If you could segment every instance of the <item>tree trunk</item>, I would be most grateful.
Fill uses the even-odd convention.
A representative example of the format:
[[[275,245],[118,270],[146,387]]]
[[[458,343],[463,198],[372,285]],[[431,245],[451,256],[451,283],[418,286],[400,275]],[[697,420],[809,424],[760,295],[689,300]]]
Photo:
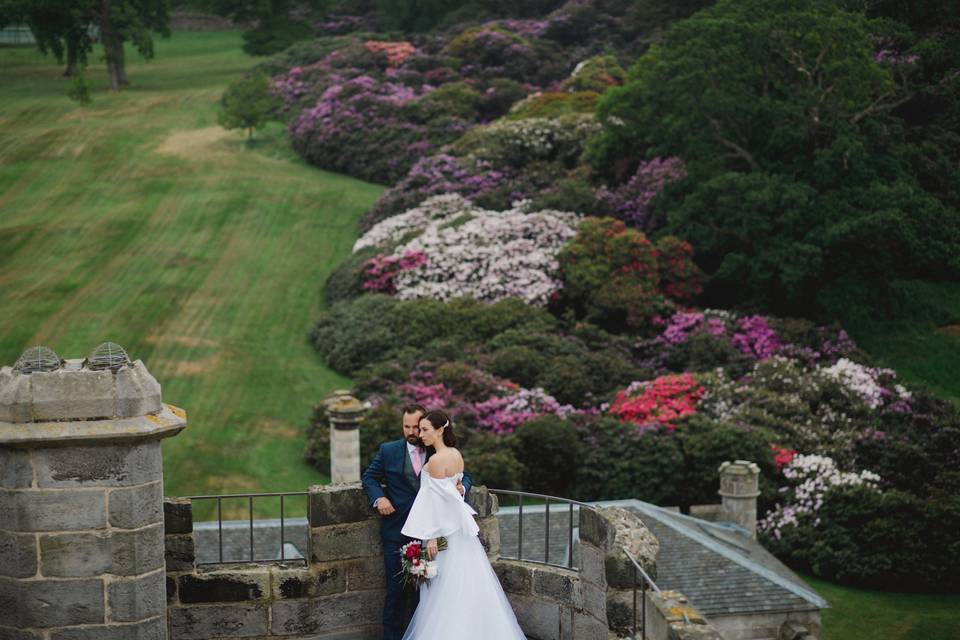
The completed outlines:
[[[100,20],[100,37],[104,52],[112,91],[118,91],[123,87],[122,76],[122,41],[114,29],[111,18],[111,0],[101,0],[100,7],[101,11]],[[118,61],[118,47],[121,56]]]
[[[77,72],[77,68],[79,52],[79,46],[78,37],[73,33],[67,34],[66,41],[67,57],[66,68],[63,75],[66,77],[73,77]]]
[[[117,37],[116,48],[117,50],[116,55],[117,73],[119,82],[122,88],[130,84],[126,73],[125,64],[125,53],[123,40]]]

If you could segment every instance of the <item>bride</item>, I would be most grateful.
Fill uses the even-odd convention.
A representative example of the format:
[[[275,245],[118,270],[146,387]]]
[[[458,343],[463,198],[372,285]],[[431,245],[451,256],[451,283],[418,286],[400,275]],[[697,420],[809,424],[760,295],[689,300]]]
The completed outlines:
[[[477,535],[479,529],[473,517],[476,513],[463,499],[456,487],[464,468],[462,456],[455,447],[456,439],[448,416],[440,411],[430,411],[420,421],[420,437],[425,446],[433,446],[436,452],[424,467],[419,491],[402,530],[404,535],[425,541],[429,557],[436,559],[437,575],[421,584],[419,604],[402,640],[444,640],[455,634],[459,640],[524,640],[525,636],[491,566]],[[445,537],[449,546],[443,551],[438,553],[437,542],[438,537]]]

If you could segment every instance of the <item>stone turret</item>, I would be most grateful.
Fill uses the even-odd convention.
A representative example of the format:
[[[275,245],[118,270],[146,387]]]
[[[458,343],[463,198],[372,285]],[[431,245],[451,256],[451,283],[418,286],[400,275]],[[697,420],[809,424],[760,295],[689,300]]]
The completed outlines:
[[[187,425],[184,411],[161,402],[160,386],[141,361],[131,362],[119,346],[107,342],[86,359],[62,360],[47,348],[32,348],[12,367],[0,368],[0,637],[28,640],[163,640],[165,636],[165,594],[161,439],[175,435]]]
[[[722,499],[720,514],[720,520],[738,524],[750,532],[752,536],[756,538],[757,507],[759,468],[755,463],[741,460],[733,462],[725,462],[719,467],[720,477],[720,487],[719,494]]]
[[[324,402],[330,425],[331,482],[336,483],[351,483],[360,481],[360,451],[359,428],[365,412],[363,404],[346,390],[336,390]]]

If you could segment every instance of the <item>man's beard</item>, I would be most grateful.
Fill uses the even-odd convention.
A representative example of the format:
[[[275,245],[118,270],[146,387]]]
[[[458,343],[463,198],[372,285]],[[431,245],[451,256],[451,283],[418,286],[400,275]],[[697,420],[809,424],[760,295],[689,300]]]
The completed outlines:
[[[422,442],[418,436],[407,436],[406,441],[410,444],[417,446],[422,446]]]

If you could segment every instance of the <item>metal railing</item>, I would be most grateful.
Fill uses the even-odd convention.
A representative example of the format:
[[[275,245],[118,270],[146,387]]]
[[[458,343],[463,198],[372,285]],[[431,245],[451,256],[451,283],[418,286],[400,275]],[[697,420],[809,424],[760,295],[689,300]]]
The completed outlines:
[[[623,550],[634,566],[633,587],[632,630],[632,638],[642,640],[646,640],[646,592],[652,588],[659,596],[661,592],[655,583],[640,565],[637,560],[625,546]],[[640,624],[638,628],[638,587],[640,587]]]
[[[518,491],[497,489],[489,489],[490,493],[498,496],[509,496],[518,500],[516,556],[508,555],[510,550],[501,546],[501,558],[537,563],[566,569],[579,570],[574,564],[574,531],[579,529],[580,518],[580,508],[593,509],[594,507],[586,503],[556,496]],[[544,546],[542,558],[524,557],[524,551],[523,546],[525,523],[524,503],[525,499],[529,502],[543,502],[544,510],[543,537]],[[566,563],[551,562],[550,553],[550,522],[551,514],[550,507],[552,503],[566,505],[567,525],[565,538],[567,542]],[[576,526],[574,526],[574,514],[576,510]]]
[[[218,560],[210,562],[198,562],[197,565],[209,565],[224,564],[236,562],[280,562],[301,561],[306,565],[311,555],[311,538],[309,530],[306,538],[307,552],[306,557],[296,558],[287,558],[285,549],[286,539],[285,526],[286,522],[285,505],[285,498],[294,496],[301,497],[305,496],[307,501],[306,514],[309,523],[310,507],[310,492],[274,492],[272,493],[256,493],[234,494],[187,496],[193,501],[203,500],[216,501],[218,541]],[[276,498],[279,497],[280,524],[280,558],[256,558],[254,550],[254,500],[262,498]],[[248,504],[249,546],[249,554],[247,559],[230,559],[224,560],[223,545],[223,501],[231,499],[246,499]]]

